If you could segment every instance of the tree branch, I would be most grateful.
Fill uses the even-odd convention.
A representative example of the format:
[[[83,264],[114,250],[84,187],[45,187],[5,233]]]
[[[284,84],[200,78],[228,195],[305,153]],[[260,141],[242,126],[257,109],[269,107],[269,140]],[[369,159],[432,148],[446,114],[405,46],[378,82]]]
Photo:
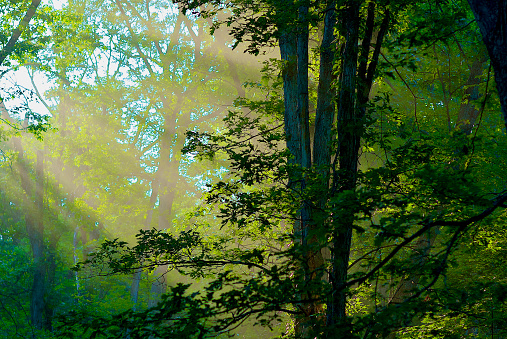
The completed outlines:
[[[14,31],[11,37],[8,42],[0,52],[0,66],[6,58],[13,52],[15,45],[19,39],[22,33],[28,26],[37,9],[40,4],[41,0],[32,0],[32,1],[24,17],[20,22],[18,26]]]

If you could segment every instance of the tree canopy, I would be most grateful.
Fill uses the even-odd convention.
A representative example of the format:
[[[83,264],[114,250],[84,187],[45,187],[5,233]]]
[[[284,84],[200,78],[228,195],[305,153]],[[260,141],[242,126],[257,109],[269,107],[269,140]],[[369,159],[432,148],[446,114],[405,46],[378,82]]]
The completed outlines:
[[[14,70],[27,69],[34,87],[31,91],[51,114],[51,131],[46,128],[47,117],[27,106],[25,116],[3,107],[3,119],[11,128],[35,126],[36,136],[16,134],[4,141],[1,171],[0,295],[1,337],[64,338],[211,338],[227,336],[297,338],[502,338],[507,335],[506,217],[507,198],[505,164],[507,157],[506,1],[338,1],[222,0],[145,1],[70,1],[60,9],[21,1],[16,9],[4,6],[1,61]],[[37,79],[45,79],[47,88],[36,87]]]

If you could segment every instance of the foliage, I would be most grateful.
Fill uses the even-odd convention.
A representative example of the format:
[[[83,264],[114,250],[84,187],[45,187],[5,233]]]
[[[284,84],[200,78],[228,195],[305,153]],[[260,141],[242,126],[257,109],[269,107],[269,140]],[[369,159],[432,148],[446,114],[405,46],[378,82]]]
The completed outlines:
[[[305,200],[287,190],[286,182],[292,171],[302,171],[286,164],[278,129],[265,129],[270,114],[263,118],[261,112],[266,106],[261,105],[259,114],[252,119],[241,113],[230,112],[226,120],[228,126],[220,136],[190,132],[186,152],[194,152],[204,158],[211,158],[221,152],[228,153],[229,167],[227,178],[209,187],[205,204],[215,204],[226,236],[217,238],[204,238],[195,232],[184,232],[176,236],[155,231],[141,232],[134,248],[118,240],[105,242],[93,258],[83,264],[101,270],[91,275],[126,273],[138,267],[151,267],[163,263],[193,277],[206,277],[212,280],[201,290],[191,293],[188,286],[177,285],[156,308],[140,312],[121,314],[126,324],[119,326],[119,318],[98,318],[95,326],[78,321],[72,325],[92,329],[119,328],[139,333],[155,327],[153,334],[163,338],[174,337],[180,329],[187,337],[216,336],[218,332],[232,329],[247,316],[254,315],[258,324],[268,326],[277,319],[279,312],[297,315],[309,300],[301,299],[302,294],[311,290],[321,299],[330,293],[329,286],[323,281],[309,283],[297,269],[305,248],[293,242],[292,231],[282,226],[297,213],[298,199]],[[473,178],[478,178],[482,167],[466,168],[467,156],[457,156],[455,150],[462,148],[467,139],[460,140],[454,135],[411,133],[396,119],[382,121],[384,134],[372,133],[371,147],[380,147],[386,157],[384,166],[366,169],[360,176],[360,187],[357,192],[345,192],[335,195],[326,208],[329,218],[344,218],[351,204],[359,205],[355,228],[359,239],[353,250],[349,286],[359,284],[367,288],[350,290],[355,332],[370,336],[389,333],[402,316],[423,317],[423,327],[431,322],[431,334],[444,333],[446,327],[437,319],[449,317],[447,308],[459,307],[456,315],[468,314],[464,303],[452,303],[452,290],[463,291],[462,287],[441,286],[442,278],[448,283],[454,272],[448,265],[454,252],[466,244],[462,239],[467,232],[474,232],[475,227],[470,228],[471,219],[483,220],[484,209],[489,215],[506,200],[505,194],[493,201],[486,198]],[[385,299],[372,309],[371,300],[388,298],[372,285],[384,284],[394,289],[406,272],[417,277],[420,286],[414,292],[422,301],[392,305]],[[441,234],[429,254],[421,254],[415,245],[406,246],[421,234]],[[165,322],[158,318],[160,311],[170,309],[184,297],[184,306],[163,318],[171,322],[170,331],[164,331]],[[472,284],[465,290],[479,294],[476,300],[484,300],[484,286]],[[393,113],[392,107],[384,102],[376,108],[378,115]],[[318,201],[320,192],[318,187],[308,186],[305,194]],[[315,237],[331,237],[331,230],[316,229]],[[192,333],[185,332],[191,323],[202,324]],[[420,327],[413,325],[401,333],[408,335]],[[377,120],[370,127],[378,131]],[[502,282],[496,288],[504,288]]]
[[[58,129],[46,135],[43,146],[34,138],[18,135],[9,142],[18,157],[4,158],[0,171],[1,195],[0,271],[1,315],[6,335],[71,338],[207,338],[239,335],[322,338],[356,337],[445,338],[503,336],[506,328],[505,225],[505,137],[490,68],[470,10],[459,1],[406,2],[398,1],[360,2],[358,30],[361,37],[375,27],[374,41],[387,21],[386,36],[358,53],[358,68],[366,67],[373,85],[364,105],[357,103],[358,118],[343,132],[343,120],[330,126],[329,163],[306,167],[288,145],[286,76],[294,60],[266,59],[260,76],[240,53],[229,51],[230,45],[262,57],[263,48],[279,45],[288,30],[300,35],[307,22],[310,40],[308,140],[316,141],[318,120],[324,21],[331,3],[270,1],[186,1],[178,9],[200,15],[185,17],[169,2],[98,1],[70,3],[60,11],[42,10],[32,31],[33,38],[12,58],[53,82],[44,99]],[[30,318],[30,289],[41,261],[47,283],[44,292],[44,329],[35,329]],[[43,216],[43,261],[32,260],[30,217],[40,208]],[[343,133],[359,135],[353,186],[348,184],[349,171],[343,165]],[[336,57],[332,63],[331,104],[339,111],[346,59]],[[345,25],[333,24],[335,51],[344,51],[349,40]],[[37,192],[29,188],[41,183],[37,165],[42,158],[45,166],[42,208],[34,206]],[[45,131],[46,117],[23,111],[28,128]],[[332,299],[345,294],[345,317],[331,315]],[[347,252],[343,278],[335,280],[340,251]],[[353,2],[336,2],[336,13],[346,13]],[[303,19],[295,14],[308,4],[309,14]],[[261,335],[251,334],[253,325],[268,329]],[[15,13],[1,7],[10,23]],[[349,225],[352,242],[345,244]],[[52,32],[51,44],[44,34]]]

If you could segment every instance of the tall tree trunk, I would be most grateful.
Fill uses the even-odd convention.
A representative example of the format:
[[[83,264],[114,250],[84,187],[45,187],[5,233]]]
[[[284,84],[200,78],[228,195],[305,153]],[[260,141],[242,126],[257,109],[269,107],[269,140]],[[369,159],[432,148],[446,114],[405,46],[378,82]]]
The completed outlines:
[[[20,182],[24,193],[24,201],[27,211],[25,218],[25,223],[34,262],[33,280],[30,299],[30,317],[32,325],[38,329],[43,329],[45,277],[44,243],[43,240],[44,233],[43,214],[43,182],[44,160],[44,154],[42,150],[38,150],[36,156],[35,181],[35,186],[30,175],[30,169],[24,157],[24,150],[20,138],[16,137],[12,139],[14,149],[18,154],[16,166],[20,176]],[[6,120],[11,120],[4,106],[2,113]]]
[[[31,316],[32,324],[37,328],[42,328],[43,324],[44,299],[45,281],[44,245],[43,238],[44,233],[43,214],[43,173],[44,155],[42,150],[37,150],[36,177],[35,204],[35,212],[33,216],[27,215],[26,224],[27,229],[30,239],[32,253],[35,263],[35,268],[34,279],[32,288],[31,307]]]
[[[333,68],[335,60],[336,48],[336,37],[334,33],[336,21],[336,1],[333,0],[327,5],[320,49],[320,59],[319,80],[317,92],[317,101],[315,130],[313,146],[313,164],[318,170],[320,177],[318,183],[321,187],[320,191],[323,192],[323,197],[318,203],[318,209],[313,212],[314,220],[325,220],[328,215],[319,216],[319,211],[325,210],[325,206],[329,192],[329,186],[331,158],[331,136],[332,128],[335,118],[335,90],[333,83],[336,77],[333,73]],[[324,257],[320,243],[318,249],[319,252],[317,257],[321,261],[315,263],[315,267],[324,265]],[[324,226],[315,224],[312,229]],[[329,253],[326,258],[329,259]]]
[[[307,167],[308,158],[309,154],[307,153],[306,144],[302,139],[305,137],[303,124],[304,120],[304,113],[303,106],[308,103],[303,97],[305,92],[304,83],[300,81],[305,71],[298,67],[298,63],[305,63],[304,56],[298,55],[301,53],[308,55],[303,50],[302,42],[303,38],[301,32],[298,32],[292,27],[285,26],[280,28],[281,34],[279,38],[279,43],[281,58],[284,63],[282,73],[284,96],[284,129],[287,147],[291,154],[288,164],[295,165],[295,171],[290,174],[288,185],[289,189],[301,192],[304,186],[303,179],[300,173],[301,169]],[[299,206],[298,215],[293,225],[293,232],[294,242],[304,246],[306,241],[305,239],[306,229],[305,224],[309,220],[308,209],[303,206]],[[295,318],[295,329],[297,337],[305,337],[309,323],[308,319],[309,315],[308,305],[301,305],[305,315]],[[303,270],[307,272],[308,270],[306,258],[302,258],[301,262]],[[298,16],[300,17],[305,13],[304,9],[298,8]],[[298,298],[304,299],[305,295],[299,295]],[[289,5],[294,6],[292,0]]]
[[[333,72],[336,50],[335,35],[334,33],[336,21],[336,0],[329,1],[324,19],[324,25],[320,50],[320,59],[319,80],[317,92],[317,101],[313,155],[313,163],[319,174],[318,180],[319,190],[322,194],[322,198],[318,202],[318,208],[314,210],[312,216],[315,221],[311,228],[315,233],[319,227],[322,234],[325,234],[322,229],[330,227],[327,223],[323,225],[328,216],[325,211],[329,193],[331,158],[331,136],[332,128],[335,118],[335,88],[332,84],[336,77]],[[317,275],[316,278],[325,279],[329,277],[323,277],[319,270],[324,268],[325,260],[330,260],[328,248],[322,248],[322,243],[326,239],[316,239],[316,246],[315,251],[318,251],[314,257],[314,264]],[[320,221],[321,224],[316,224]]]
[[[158,197],[159,197],[157,228],[160,230],[165,230],[169,228],[171,215],[175,184],[174,179],[170,177],[171,166],[174,166],[174,159],[171,159],[171,146],[173,137],[175,137],[171,123],[167,120],[171,119],[171,115],[165,117],[164,131],[161,136],[161,144],[160,157],[158,169],[158,173],[160,176]],[[167,286],[167,265],[158,265],[153,274],[155,280],[151,283],[150,298],[148,302],[148,307],[153,307],[159,302],[162,294],[166,292]]]
[[[180,157],[179,153],[183,143],[181,136],[178,136],[176,130],[176,120],[182,108],[184,98],[186,93],[183,91],[177,95],[177,99],[175,104],[171,109],[169,101],[164,97],[162,100],[166,112],[164,124],[164,130],[161,136],[159,168],[160,177],[159,186],[159,197],[158,230],[166,230],[170,228],[173,209],[174,196],[179,176],[178,170]],[[156,268],[154,275],[157,279],[152,283],[150,296],[149,307],[154,306],[159,302],[162,294],[166,292],[168,282],[167,279],[168,265],[161,265]]]
[[[32,254],[34,261],[34,272],[30,304],[30,312],[31,322],[34,327],[38,329],[43,328],[44,299],[45,285],[45,264],[43,235],[44,231],[43,216],[43,170],[44,156],[42,150],[37,151],[36,178],[35,192],[28,187],[34,187],[26,182],[24,186],[29,190],[25,192],[27,197],[26,201],[29,207],[29,213],[26,214],[25,219],[26,227],[30,242]],[[30,180],[29,174],[25,172],[22,176],[22,180]],[[22,162],[23,153],[19,153],[20,161]]]
[[[297,35],[297,88],[298,92],[297,101],[297,109],[299,116],[301,127],[301,166],[304,168],[311,168],[310,130],[309,125],[309,104],[308,81],[308,73],[309,59],[308,51],[309,29],[309,23],[308,18],[309,12],[308,3],[305,3],[299,7],[299,25]]]
[[[150,199],[150,206],[147,211],[144,228],[149,230],[153,217],[153,208],[158,197],[158,212],[157,229],[162,230],[169,229],[173,210],[172,212],[175,191],[179,176],[178,170],[180,158],[177,154],[184,141],[181,137],[176,134],[175,124],[176,116],[181,110],[183,103],[184,93],[180,93],[177,97],[176,105],[170,110],[170,102],[165,98],[162,99],[166,112],[173,112],[165,114],[164,130],[160,136],[160,155],[156,178],[152,184],[152,191]],[[162,294],[166,292],[167,286],[167,265],[160,265],[155,270],[153,274],[155,279],[152,283],[148,303],[148,307],[153,307],[159,302]],[[135,270],[131,287],[131,295],[135,308],[137,304],[142,270]],[[173,142],[175,138],[177,142]]]
[[[284,87],[284,113],[285,133],[287,146],[293,157],[289,160],[290,164],[296,165],[295,171],[289,179],[288,188],[302,193],[306,187],[308,178],[299,171],[312,167],[310,132],[308,81],[309,4],[305,2],[298,6],[298,24],[296,28],[290,27],[282,27],[279,42],[281,57],[285,63],[282,75]],[[324,262],[319,241],[312,231],[316,226],[313,221],[311,203],[305,200],[300,207],[298,218],[294,224],[294,241],[303,246],[302,270],[306,281],[321,279]],[[311,329],[319,321],[316,315],[323,312],[323,307],[319,301],[305,302],[302,306],[303,315],[296,319],[296,334],[300,337],[306,337],[310,335]],[[326,30],[328,45],[332,43],[333,29],[328,26],[334,23],[334,10],[331,9]],[[328,130],[322,134],[330,136],[331,124],[321,125],[330,119],[325,118],[320,121],[319,128]],[[314,291],[308,291],[299,296],[303,300],[312,300],[316,296]],[[333,53],[331,50],[331,57],[328,64],[330,68],[324,72],[331,77]],[[319,138],[319,146],[329,148],[329,143]],[[327,102],[327,114],[331,106],[331,112],[330,122],[332,122],[333,103]],[[321,86],[322,91],[326,85],[324,77]],[[322,156],[321,150],[317,150],[317,155]],[[329,56],[330,45],[327,50]]]
[[[333,189],[339,193],[354,190],[356,183],[359,143],[362,132],[362,120],[356,106],[356,79],[358,55],[359,15],[360,3],[356,1],[348,1],[342,13],[342,21],[345,38],[345,45],[342,57],[342,67],[339,85],[338,108],[337,122],[338,126],[338,150],[339,170],[335,172]],[[333,291],[329,298],[327,308],[327,324],[331,330],[330,335],[337,337],[353,337],[346,315],[346,291],[341,287],[347,280],[347,271],[351,245],[352,229],[355,211],[350,209],[342,212],[334,222],[333,229],[332,264],[332,271],[330,275],[330,280]]]
[[[57,265],[56,258],[57,245],[59,240],[59,235],[53,232],[50,237],[49,241],[49,245],[46,256],[46,268],[47,286],[46,290],[48,291],[44,306],[44,322],[43,327],[48,331],[53,331],[53,322],[52,324],[56,304],[55,301],[56,297],[54,289],[55,287],[55,281]]]
[[[160,173],[157,171],[155,178],[152,182],[151,189],[151,193],[150,197],[149,206],[146,212],[146,216],[144,221],[143,228],[145,231],[150,229],[153,216],[153,210],[158,197],[160,176]],[[138,302],[140,283],[142,275],[142,269],[137,269],[133,275],[133,279],[131,287],[131,296],[133,303],[133,309],[136,310]]]

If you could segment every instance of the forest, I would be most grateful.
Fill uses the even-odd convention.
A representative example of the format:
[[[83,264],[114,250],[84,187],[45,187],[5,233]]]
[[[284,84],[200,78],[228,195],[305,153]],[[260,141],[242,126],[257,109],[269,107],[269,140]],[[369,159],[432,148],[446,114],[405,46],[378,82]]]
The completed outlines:
[[[507,89],[507,0],[66,0],[0,0],[0,339],[93,338],[155,339],[170,338],[365,338],[507,338],[507,172]]]

